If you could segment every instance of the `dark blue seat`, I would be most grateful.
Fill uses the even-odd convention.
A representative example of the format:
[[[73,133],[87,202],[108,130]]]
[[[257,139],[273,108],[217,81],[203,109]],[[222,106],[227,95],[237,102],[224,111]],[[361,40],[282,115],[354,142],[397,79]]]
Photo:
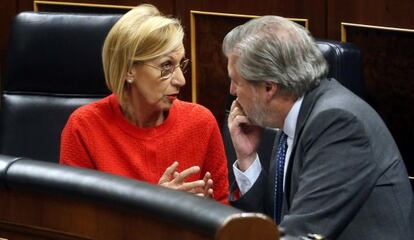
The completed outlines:
[[[23,12],[16,16],[13,23],[10,38],[5,76],[2,82],[0,121],[0,153],[4,154],[34,158],[46,161],[57,162],[59,158],[59,151],[60,135],[70,113],[78,107],[109,94],[106,87],[102,68],[101,49],[106,35],[120,15],[73,14],[67,13],[43,13]]]

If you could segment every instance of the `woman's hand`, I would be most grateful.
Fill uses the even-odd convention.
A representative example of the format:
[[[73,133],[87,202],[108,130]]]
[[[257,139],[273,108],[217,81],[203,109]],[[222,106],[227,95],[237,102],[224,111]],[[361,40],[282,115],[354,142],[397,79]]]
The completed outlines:
[[[191,192],[199,196],[209,198],[213,198],[213,181],[211,178],[211,174],[208,172],[207,171],[203,179],[203,180],[205,184],[204,187],[199,187],[189,192]]]
[[[172,165],[167,168],[159,180],[159,185],[165,187],[170,188],[176,190],[189,192],[195,194],[199,196],[210,197],[213,195],[213,191],[212,186],[213,182],[211,178],[211,174],[207,172],[202,180],[198,180],[190,182],[185,182],[185,179],[190,176],[199,172],[200,170],[199,166],[194,166],[186,169],[181,172],[177,172],[176,170],[178,166],[178,162],[174,162]]]

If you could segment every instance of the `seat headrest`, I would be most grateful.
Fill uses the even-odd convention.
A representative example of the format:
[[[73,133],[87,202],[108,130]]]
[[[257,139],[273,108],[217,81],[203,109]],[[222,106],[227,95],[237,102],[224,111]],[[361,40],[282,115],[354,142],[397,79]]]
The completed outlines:
[[[362,60],[360,51],[354,44],[334,41],[328,40],[320,40],[316,42],[318,47],[321,51],[327,61],[329,65],[329,69],[328,78],[334,78],[354,93],[360,97],[364,98],[364,88],[362,78]]]
[[[105,37],[115,22],[119,19],[121,15],[57,13],[42,13],[24,12],[17,15],[13,22],[5,76],[3,83],[3,91],[34,92],[66,94],[105,94],[109,93],[105,84],[101,56],[101,51]]]

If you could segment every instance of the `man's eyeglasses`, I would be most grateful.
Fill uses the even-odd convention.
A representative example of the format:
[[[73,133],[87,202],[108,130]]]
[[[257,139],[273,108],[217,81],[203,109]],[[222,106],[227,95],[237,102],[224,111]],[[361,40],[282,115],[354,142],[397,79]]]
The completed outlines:
[[[164,80],[171,78],[176,69],[179,67],[183,73],[186,73],[190,59],[183,59],[180,63],[174,66],[170,64],[165,66],[160,66],[162,67],[152,65],[147,63],[141,62],[141,64],[154,68],[160,70],[160,77],[163,81]]]

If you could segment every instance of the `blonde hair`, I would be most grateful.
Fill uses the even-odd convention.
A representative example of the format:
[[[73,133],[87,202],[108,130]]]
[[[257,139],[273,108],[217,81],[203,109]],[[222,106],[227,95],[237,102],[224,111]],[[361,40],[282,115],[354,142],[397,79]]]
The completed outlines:
[[[181,46],[184,36],[184,32],[179,20],[162,15],[157,8],[149,4],[143,4],[134,8],[121,17],[112,28],[108,34],[103,45],[102,56],[104,73],[107,87],[115,94],[121,106],[124,106],[124,101],[125,81],[127,72],[134,61],[148,61],[165,55],[175,50]]]

